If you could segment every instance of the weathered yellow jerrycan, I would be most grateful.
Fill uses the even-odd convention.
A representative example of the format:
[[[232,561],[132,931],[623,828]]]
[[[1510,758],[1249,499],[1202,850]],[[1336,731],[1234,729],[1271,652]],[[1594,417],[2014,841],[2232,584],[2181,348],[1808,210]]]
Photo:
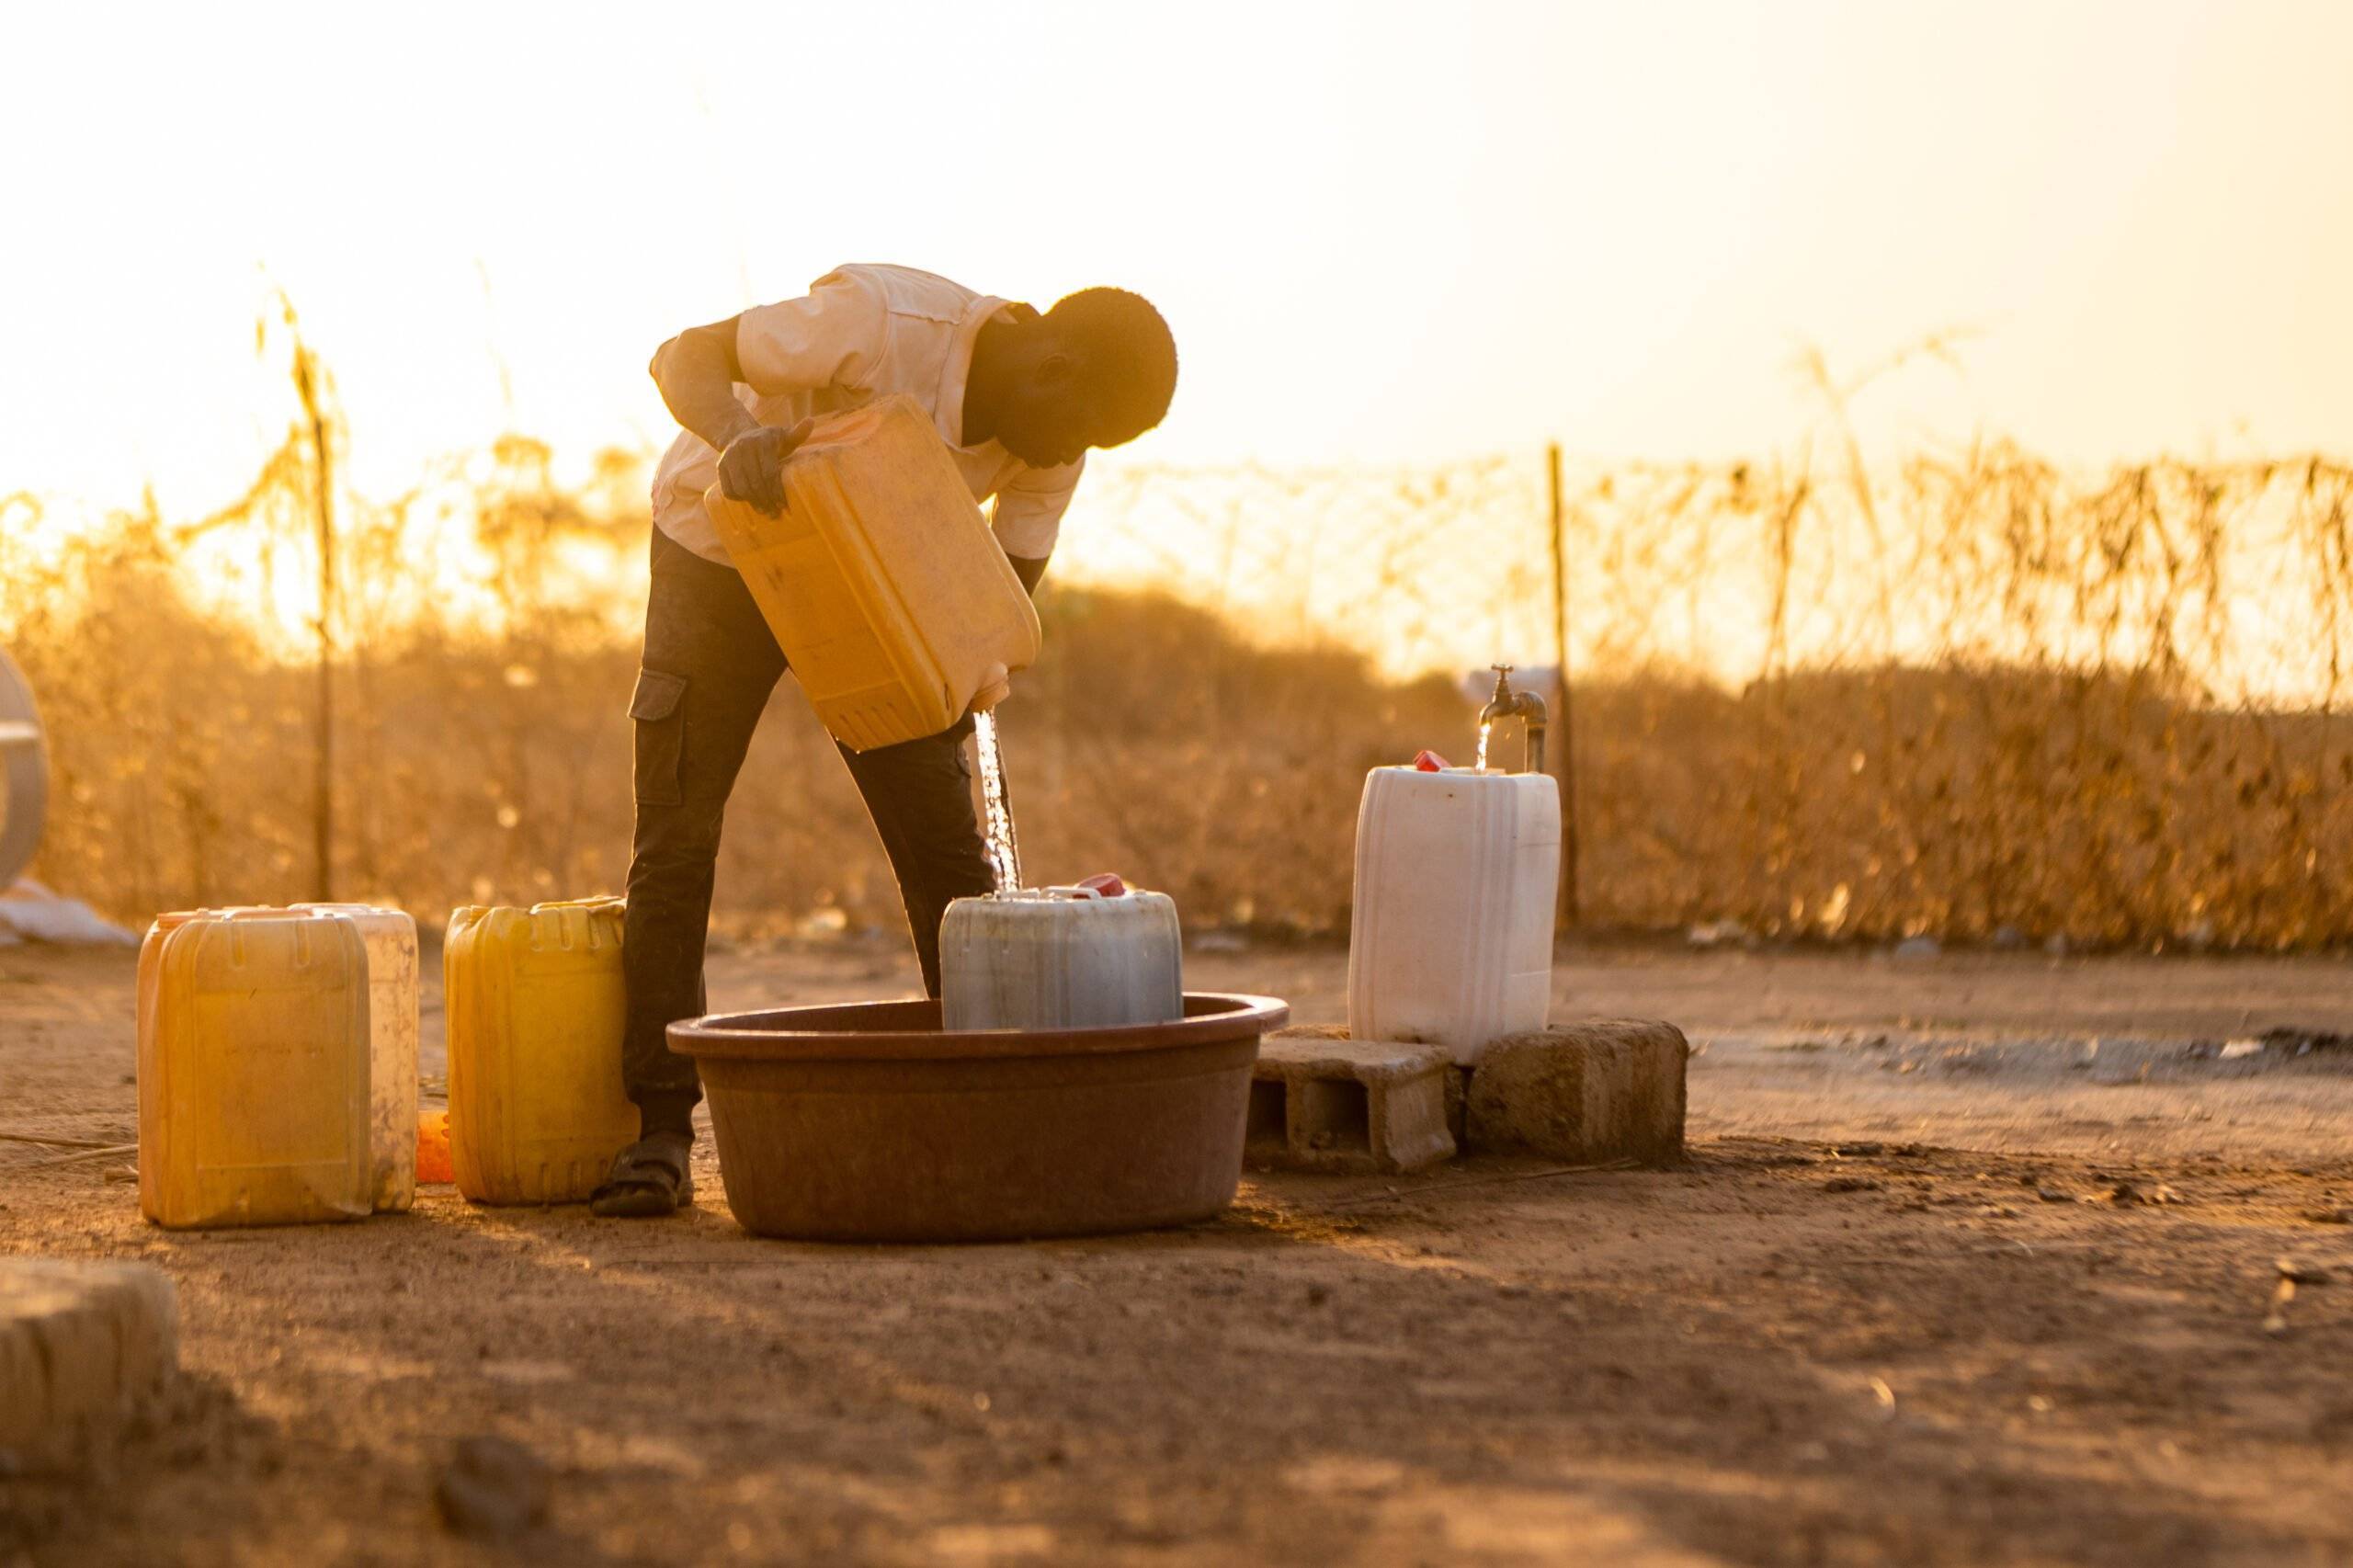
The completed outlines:
[[[638,1136],[639,1113],[622,1092],[620,1055],[626,1006],[621,952],[623,900],[601,898],[519,908],[468,906],[452,912],[444,944],[451,1157],[457,1187],[467,1199],[494,1205],[583,1201],[602,1179],[614,1155]]]
[[[371,1046],[370,1140],[374,1209],[380,1212],[408,1210],[414,1203],[419,1111],[418,1047],[419,1032],[418,949],[415,921],[404,911],[362,903],[301,903],[290,907],[303,913],[348,918],[359,931],[368,952]]]
[[[787,509],[773,518],[710,487],[705,507],[819,717],[835,737],[858,751],[936,734],[956,723],[969,707],[988,709],[1005,694],[1008,675],[1034,663],[1041,647],[1039,619],[933,424],[913,399],[898,393],[859,409],[823,418],[784,467]]]
[[[248,910],[233,918],[224,911],[161,916],[142,945],[138,986],[139,1171],[142,1210],[150,1220],[173,1229],[360,1219],[371,1210],[369,973],[365,941],[351,920],[290,912]]]
[[[164,940],[180,926],[199,916],[199,911],[185,911],[158,914],[142,941],[136,973],[136,1032],[140,1065],[143,1070],[150,1047],[156,994],[160,984],[161,956]]]
[[[143,1052],[150,1039],[162,944],[172,929],[194,918],[250,920],[299,915],[335,915],[349,919],[358,929],[368,952],[370,1040],[370,1149],[373,1208],[377,1212],[405,1211],[414,1202],[417,1119],[419,1011],[417,945],[414,920],[399,909],[358,903],[305,903],[290,906],[238,906],[158,915],[142,945],[138,973],[138,1035]]]

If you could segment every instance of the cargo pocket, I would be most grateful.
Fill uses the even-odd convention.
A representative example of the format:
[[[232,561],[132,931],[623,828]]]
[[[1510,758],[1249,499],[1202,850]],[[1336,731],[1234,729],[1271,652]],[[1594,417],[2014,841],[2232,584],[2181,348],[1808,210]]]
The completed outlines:
[[[682,803],[680,768],[684,722],[682,701],[688,683],[684,676],[642,667],[629,708],[634,725],[634,800],[643,805],[675,805]]]

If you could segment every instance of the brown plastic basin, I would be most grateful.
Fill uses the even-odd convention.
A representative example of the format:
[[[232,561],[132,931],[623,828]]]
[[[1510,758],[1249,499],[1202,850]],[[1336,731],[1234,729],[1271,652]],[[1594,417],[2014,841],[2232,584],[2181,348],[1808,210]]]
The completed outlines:
[[[670,1049],[696,1059],[710,1104],[726,1198],[740,1224],[756,1235],[823,1240],[916,1242],[999,1240],[1144,1229],[1206,1219],[1230,1204],[1240,1174],[1251,1072],[1262,1033],[1286,1022],[1287,1004],[1256,996],[1188,994],[1184,1019],[1158,1025],[1047,1031],[943,1031],[937,1001],[868,1003],[714,1016],[669,1027]]]

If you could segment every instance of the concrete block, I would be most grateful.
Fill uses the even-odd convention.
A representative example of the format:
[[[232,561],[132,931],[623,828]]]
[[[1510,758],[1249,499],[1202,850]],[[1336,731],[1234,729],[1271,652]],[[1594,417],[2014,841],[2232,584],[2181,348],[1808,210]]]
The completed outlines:
[[[1443,1080],[1448,1131],[1454,1141],[1458,1152],[1468,1147],[1466,1136],[1466,1101],[1472,1073],[1471,1061],[1476,1054],[1427,1042],[1394,1042],[1401,1048],[1425,1049],[1440,1052],[1448,1059],[1449,1066]],[[1303,1040],[1347,1041],[1351,1038],[1345,1024],[1292,1025],[1267,1038]]]
[[[1487,1044],[1471,1078],[1466,1105],[1468,1146],[1478,1152],[1526,1151],[1579,1164],[1630,1159],[1644,1164],[1668,1163],[1680,1156],[1684,1142],[1688,1043],[1680,1030],[1661,1021],[1591,1020],[1503,1037]]]
[[[122,1411],[161,1387],[176,1369],[176,1301],[173,1284],[161,1271],[148,1265],[36,1258],[0,1258],[0,1449],[28,1450],[68,1437],[86,1421]]]
[[[1423,1168],[1452,1157],[1457,1146],[1447,1119],[1448,1085],[1455,1072],[1440,1048],[1348,1040],[1343,1036],[1285,1030],[1262,1041],[1251,1092],[1245,1162],[1254,1166],[1337,1173],[1404,1172]]]

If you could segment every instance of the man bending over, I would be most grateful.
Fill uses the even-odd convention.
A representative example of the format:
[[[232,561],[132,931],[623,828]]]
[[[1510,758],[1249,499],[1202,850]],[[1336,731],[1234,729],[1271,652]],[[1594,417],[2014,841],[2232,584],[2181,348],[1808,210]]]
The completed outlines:
[[[641,1117],[641,1139],[620,1154],[592,1203],[603,1216],[661,1217],[693,1200],[688,1158],[699,1085],[693,1061],[667,1051],[666,1025],[706,1011],[701,971],[723,810],[759,717],[787,663],[702,506],[708,485],[773,516],[784,506],[782,466],[815,417],[906,392],[929,413],[976,501],[994,499],[992,528],[1026,588],[1035,593],[1088,449],[1125,444],[1162,421],[1173,393],[1177,361],[1169,328],[1147,301],[1118,289],[1086,289],[1040,312],[907,267],[855,264],[818,278],[807,295],[684,332],[656,351],[650,369],[683,431],[661,461],[653,484],[652,574],[641,672],[633,696],[635,832],[629,879],[623,957],[629,997],[622,1077]],[[940,735],[843,756],[889,857],[904,899],[927,994],[939,994],[938,925],[952,899],[993,892],[994,881],[972,807],[964,747],[971,714]]]

